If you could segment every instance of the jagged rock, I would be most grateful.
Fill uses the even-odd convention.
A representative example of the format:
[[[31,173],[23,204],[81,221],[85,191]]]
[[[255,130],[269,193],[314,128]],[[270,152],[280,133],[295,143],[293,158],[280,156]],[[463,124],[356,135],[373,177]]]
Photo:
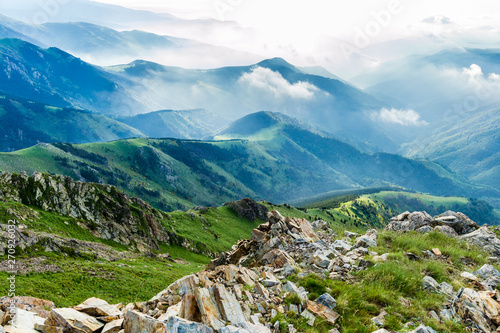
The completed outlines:
[[[480,268],[480,269],[475,272],[476,274],[484,279],[486,279],[493,275],[493,276],[500,277],[500,272],[493,267],[492,265],[486,264]]]
[[[376,241],[377,237],[377,231],[374,229],[370,229],[366,234],[361,236],[357,238],[356,239],[354,247],[355,248],[364,247],[362,248],[376,247],[377,245]]]
[[[70,308],[59,308],[57,309],[53,309],[45,322],[46,325],[51,326],[57,326],[62,327],[64,331],[73,332],[88,333],[97,332],[104,327],[104,323],[89,315]]]
[[[478,280],[477,276],[471,273],[467,272],[463,272],[459,275],[463,278],[471,281],[476,281]]]
[[[171,333],[213,333],[212,328],[197,322],[189,321],[178,317],[172,316],[167,320],[166,325],[166,332]],[[151,330],[147,333],[152,332]],[[222,330],[218,332],[223,332]],[[230,332],[232,331],[227,331]],[[153,332],[156,333],[158,332]]]
[[[133,310],[129,310],[125,313],[124,318],[123,326],[126,333],[150,332],[159,333],[167,333],[166,328],[166,324],[157,320],[154,318],[144,314],[138,312]]]
[[[343,254],[344,254],[352,250],[353,247],[349,244],[346,242],[342,240],[336,240],[332,245],[332,246],[335,250],[339,251]]]
[[[10,304],[15,303],[17,308],[36,313],[39,316],[46,319],[49,315],[51,310],[55,308],[54,302],[45,300],[32,297],[22,296],[18,296],[11,298],[4,296],[0,298],[0,309],[6,312]]]
[[[500,241],[494,232],[484,226],[470,233],[460,236],[460,240],[461,239],[473,244],[478,247],[483,249],[491,253],[496,256],[500,256]]]
[[[495,326],[490,319],[498,315],[498,304],[492,298],[485,294],[482,295],[473,289],[467,288],[463,288],[458,292],[454,306],[457,314],[464,320],[470,320],[477,328],[483,332],[491,332],[496,330]]]
[[[375,256],[372,258],[375,263],[386,261],[389,255],[389,253],[385,253],[379,256]]]
[[[387,330],[382,328],[382,329],[377,330],[372,332],[373,333],[392,333],[388,331]]]
[[[226,203],[223,205],[229,207],[233,209],[239,217],[244,217],[252,221],[259,219],[263,221],[267,221],[268,219],[267,215],[268,211],[267,207],[254,201],[254,200],[249,198],[245,198],[238,201]]]
[[[433,227],[437,225],[437,224],[430,215],[426,212],[414,212],[412,213],[406,212],[404,213],[392,218],[390,223],[385,227],[386,230],[398,232],[409,231],[413,231],[418,229],[424,226],[429,226]]]
[[[202,323],[213,328],[217,330],[225,326],[225,322],[222,318],[222,314],[220,313],[214,296],[213,289],[203,288],[197,288],[195,291],[195,295],[202,319]]]
[[[316,303],[321,304],[333,310],[336,306],[336,300],[328,293],[324,293],[326,294],[323,294],[315,300]]]
[[[311,223],[312,228],[317,232],[318,231],[330,231],[330,229],[327,222],[323,220],[316,220]]]
[[[315,315],[320,317],[324,319],[332,325],[335,325],[336,320],[341,316],[330,308],[322,304],[308,300],[307,303],[307,310],[308,310]]]
[[[439,285],[433,278],[429,276],[425,276],[423,279],[422,286],[425,291],[432,292],[439,292]]]
[[[427,233],[432,231],[434,229],[431,226],[427,225],[424,226],[417,229],[416,230],[417,232],[422,233]]]
[[[216,284],[213,288],[213,292],[219,309],[223,320],[232,324],[239,324],[245,322],[246,320],[242,311],[239,303],[236,299],[234,295],[228,292],[225,287],[221,284]]]
[[[95,317],[101,316],[106,317],[118,317],[114,319],[118,319],[123,313],[114,306],[109,304],[104,300],[93,297],[88,299],[79,305],[74,308],[75,310],[86,313]]]
[[[158,249],[158,241],[168,243],[170,239],[169,233],[159,220],[162,216],[160,212],[138,198],[131,198],[119,191],[114,186],[101,184],[78,182],[66,176],[44,174],[35,172],[30,177],[26,173],[14,174],[3,172],[0,176],[0,200],[21,202],[26,205],[38,207],[46,211],[53,212],[79,219],[86,222],[92,229],[94,234],[103,239],[112,240],[125,245],[130,245],[132,241],[138,244],[137,248],[145,250]],[[131,206],[139,207],[141,216],[132,213]]]
[[[306,309],[303,311],[302,311],[300,315],[304,318],[308,320],[307,324],[311,326],[313,326],[316,318],[311,312]]]
[[[166,299],[169,295],[176,294],[181,297],[185,294],[194,294],[194,289],[198,286],[200,282],[199,278],[195,274],[191,274],[184,277],[178,280],[173,283],[150,300],[150,302],[156,302],[162,299]]]
[[[474,231],[478,229],[478,225],[464,214],[460,212],[447,211],[439,215],[434,217],[435,220],[442,224],[450,227],[454,229],[457,234],[461,235],[469,233]]]
[[[107,323],[104,327],[101,333],[117,333],[121,330],[123,325],[124,319],[118,319]]]
[[[419,326],[414,330],[408,333],[435,333],[437,332],[430,327],[426,326],[422,324]]]
[[[385,318],[388,314],[383,308],[379,315],[373,318],[371,318],[371,321],[376,325],[380,327],[384,326],[385,324]]]
[[[5,330],[9,333],[18,333],[16,332],[25,333],[37,333],[34,326],[43,325],[45,320],[45,319],[38,316],[34,313],[18,308],[16,311],[16,318],[8,318],[9,325],[5,326]]]
[[[457,232],[452,228],[448,226],[444,225],[445,226],[436,226],[433,230],[437,232],[441,233],[451,238],[456,238],[459,236]]]

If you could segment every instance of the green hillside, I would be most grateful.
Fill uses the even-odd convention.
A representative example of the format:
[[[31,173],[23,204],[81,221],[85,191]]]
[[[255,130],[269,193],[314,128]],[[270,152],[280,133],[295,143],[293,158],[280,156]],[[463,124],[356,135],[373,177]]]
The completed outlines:
[[[105,116],[81,110],[55,107],[0,93],[0,131],[2,135],[0,142],[0,151],[12,151],[33,146],[40,142],[50,143],[55,142],[81,143],[110,141],[119,139],[144,136],[141,132],[124,124]]]
[[[333,190],[394,185],[417,191],[443,195],[463,194],[475,197],[498,195],[494,189],[474,186],[458,180],[444,169],[426,162],[406,159],[392,154],[365,154],[347,144],[283,121],[276,121],[243,139],[214,141],[203,141],[168,139],[148,139],[142,138],[110,142],[77,145],[65,144],[39,145],[28,149],[0,155],[0,171],[48,172],[67,175],[75,179],[115,185],[129,194],[146,199],[159,208],[167,211],[199,205],[217,205],[247,196],[277,202],[285,202]],[[271,113],[257,113],[246,117],[250,121],[255,117],[281,118]]]

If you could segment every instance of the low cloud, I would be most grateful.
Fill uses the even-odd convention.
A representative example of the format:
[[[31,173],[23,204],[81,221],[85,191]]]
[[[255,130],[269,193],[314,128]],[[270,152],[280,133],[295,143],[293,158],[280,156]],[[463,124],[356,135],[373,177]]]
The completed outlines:
[[[383,108],[378,112],[376,112],[373,116],[375,119],[385,123],[400,125],[405,126],[420,126],[429,125],[426,121],[422,119],[419,113],[413,110],[402,110],[392,108],[392,109]]]
[[[445,16],[439,15],[435,15],[437,16],[431,16],[426,18],[422,20],[423,23],[434,24],[450,24],[452,23],[451,19]]]
[[[317,87],[307,82],[300,81],[292,84],[285,79],[283,77],[279,72],[276,72],[269,69],[258,66],[253,68],[251,72],[245,73],[239,78],[238,82],[260,90],[270,92],[276,96],[274,97],[289,97],[297,99],[310,99],[314,97],[314,93],[319,90]]]

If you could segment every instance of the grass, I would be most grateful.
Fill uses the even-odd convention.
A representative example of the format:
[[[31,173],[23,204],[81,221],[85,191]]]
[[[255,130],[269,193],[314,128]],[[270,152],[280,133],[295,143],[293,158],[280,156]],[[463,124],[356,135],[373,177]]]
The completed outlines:
[[[438,332],[466,332],[465,327],[453,322],[436,322],[429,314],[430,310],[438,313],[447,299],[444,295],[424,292],[421,285],[423,277],[427,275],[432,276],[438,283],[447,282],[453,286],[455,291],[467,284],[458,276],[463,270],[474,271],[486,263],[488,255],[479,249],[467,246],[458,240],[449,238],[439,233],[420,234],[416,233],[397,234],[383,231],[378,236],[378,247],[372,249],[380,254],[390,253],[388,260],[367,269],[353,274],[353,281],[323,279],[313,274],[301,279],[294,276],[289,278],[302,286],[309,292],[309,298],[314,299],[325,292],[329,292],[337,301],[336,311],[341,315],[338,321],[342,332],[357,333],[368,333],[378,329],[370,319],[379,315],[383,308],[387,311],[384,328],[396,331],[404,330],[404,323],[413,322],[415,327],[422,323],[432,327]],[[297,324],[301,332],[320,332],[329,330],[325,328],[308,327],[303,320],[287,314],[276,319],[286,327],[287,322]],[[442,258],[411,260],[406,256],[407,251],[422,256],[422,251],[439,248],[443,254]],[[289,295],[285,303],[295,303]],[[464,264],[464,258],[470,259],[468,264]],[[403,303],[408,301],[412,306]]]
[[[16,294],[41,298],[53,301],[57,307],[73,306],[91,297],[101,298],[111,303],[143,301],[148,300],[180,277],[199,271],[208,262],[208,258],[193,254],[184,249],[174,249],[166,247],[174,258],[181,257],[189,261],[189,266],[145,257],[134,259],[111,262],[107,261],[92,261],[43,252],[35,254],[30,254],[30,257],[43,256],[48,257],[44,264],[53,264],[64,270],[60,272],[52,272],[38,273],[34,272],[16,276]],[[0,294],[6,295],[8,291],[6,284],[0,284]],[[0,272],[0,279],[5,280],[9,275],[4,272]],[[22,260],[28,257],[21,255],[16,260]]]

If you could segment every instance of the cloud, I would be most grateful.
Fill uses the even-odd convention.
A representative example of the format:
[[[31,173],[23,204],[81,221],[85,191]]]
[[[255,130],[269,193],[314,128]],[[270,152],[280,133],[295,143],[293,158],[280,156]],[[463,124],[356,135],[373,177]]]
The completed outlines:
[[[379,112],[376,112],[372,117],[379,120],[379,121],[391,124],[395,124],[405,126],[419,126],[428,125],[428,123],[421,118],[420,114],[413,110],[403,110],[382,108]]]
[[[279,72],[275,72],[270,69],[258,66],[253,68],[251,72],[245,73],[239,78],[238,82],[260,90],[270,92],[277,97],[289,97],[297,99],[311,99],[316,91],[320,91],[317,87],[307,82],[300,81],[292,84],[285,79],[283,77]]]
[[[479,65],[475,64],[471,64],[469,68],[464,68],[462,69],[462,73],[468,76],[469,76],[469,78],[473,80],[478,79],[483,77],[483,73],[481,68]]]
[[[434,24],[444,25],[445,24],[449,24],[453,23],[450,18],[441,15],[437,15],[435,16],[431,16],[426,18],[422,20],[423,23]]]

